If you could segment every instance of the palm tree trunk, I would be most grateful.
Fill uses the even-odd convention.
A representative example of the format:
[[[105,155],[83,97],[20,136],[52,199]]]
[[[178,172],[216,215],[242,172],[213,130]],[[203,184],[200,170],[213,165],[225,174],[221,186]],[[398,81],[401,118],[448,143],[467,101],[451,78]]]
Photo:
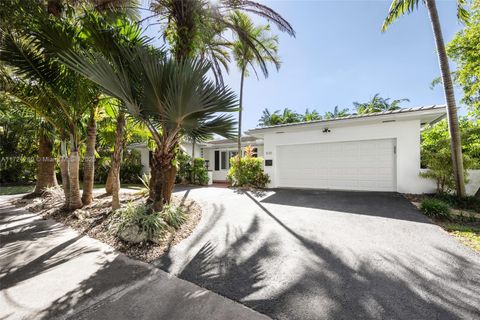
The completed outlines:
[[[456,190],[457,196],[462,197],[466,195],[465,190],[464,173],[459,125],[456,104],[450,70],[442,33],[435,0],[425,0],[428,10],[433,30],[442,78],[447,107],[447,114],[451,143],[452,162],[455,181],[456,183]]]
[[[84,165],[83,188],[82,201],[84,205],[90,204],[93,200],[94,173],[95,167],[95,154],[96,132],[95,112],[95,108],[91,108],[90,117],[87,127],[86,152],[84,160]]]
[[[70,205],[70,190],[69,169],[69,161],[67,151],[66,142],[63,140],[61,143],[61,153],[60,168],[62,180],[62,185],[64,192],[65,199],[64,202],[64,207],[65,209],[69,209]]]
[[[242,130],[242,119],[243,99],[243,91],[244,83],[245,71],[245,67],[243,67],[241,73],[240,93],[239,100],[239,104],[238,125],[238,132],[237,149],[239,160],[242,156],[241,140]]]
[[[162,211],[164,205],[170,202],[172,191],[173,190],[172,175],[176,170],[175,166],[172,165],[174,154],[165,150],[163,146],[159,146],[154,152],[152,158],[152,162],[150,186],[151,189],[148,201],[146,202],[151,203],[151,209],[156,212]],[[175,181],[173,176],[173,182]]]
[[[70,200],[69,209],[73,210],[81,208],[83,205],[80,194],[79,177],[79,156],[78,151],[75,147],[75,149],[71,151],[69,159],[68,171],[69,179],[69,185],[70,189],[69,200]]]
[[[116,210],[120,208],[120,199],[119,195],[120,189],[120,176],[119,178],[123,149],[123,144],[125,125],[125,115],[123,112],[119,112],[117,119],[117,123],[115,141],[114,152],[112,158],[112,163],[109,175],[111,181],[112,205],[112,210]],[[107,186],[108,184],[108,178],[107,180]]]
[[[58,186],[55,171],[55,160],[52,154],[53,144],[50,138],[41,131],[39,137],[39,145],[37,165],[37,176],[35,189],[33,193],[34,195],[38,195],[42,193],[46,188],[50,187],[54,187]]]

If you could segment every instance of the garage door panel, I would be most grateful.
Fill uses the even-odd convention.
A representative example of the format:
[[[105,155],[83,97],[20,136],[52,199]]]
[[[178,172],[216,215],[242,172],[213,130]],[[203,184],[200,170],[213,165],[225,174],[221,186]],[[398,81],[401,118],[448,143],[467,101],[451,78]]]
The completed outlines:
[[[394,140],[390,139],[382,140],[373,140],[346,142],[307,144],[299,145],[279,146],[277,150],[278,160],[278,186],[283,187],[312,188],[383,191],[395,191],[395,171]]]

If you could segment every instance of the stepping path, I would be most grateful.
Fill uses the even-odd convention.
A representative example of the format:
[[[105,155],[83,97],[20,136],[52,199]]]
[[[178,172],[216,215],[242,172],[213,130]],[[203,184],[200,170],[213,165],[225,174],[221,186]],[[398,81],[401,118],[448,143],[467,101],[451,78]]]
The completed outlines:
[[[190,319],[269,319],[269,318],[231,300],[171,275],[148,264],[131,259],[100,242],[80,234],[72,229],[51,220],[44,220],[39,216],[11,205],[11,200],[19,196],[0,196],[0,319]]]

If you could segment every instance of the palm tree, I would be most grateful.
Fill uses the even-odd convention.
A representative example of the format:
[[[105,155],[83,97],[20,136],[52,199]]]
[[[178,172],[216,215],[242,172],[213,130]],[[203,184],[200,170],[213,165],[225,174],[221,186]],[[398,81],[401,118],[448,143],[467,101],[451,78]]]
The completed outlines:
[[[269,108],[265,108],[262,112],[262,116],[259,120],[259,125],[262,126],[267,126],[278,125],[282,123],[282,119],[280,115],[280,110],[277,110],[272,113],[267,109]]]
[[[401,99],[395,99],[390,103],[391,98],[385,98],[381,97],[379,93],[376,93],[371,99],[370,101],[364,103],[354,102],[353,103],[355,109],[358,114],[363,114],[379,112],[392,111],[400,109],[400,103],[405,102],[405,101],[409,102],[410,100],[405,98]]]
[[[284,124],[294,123],[299,122],[302,120],[302,116],[299,114],[288,108],[284,108],[283,112],[281,116],[281,123]]]
[[[237,10],[232,13],[229,17],[230,22],[238,29],[243,30],[244,34],[238,34],[235,40],[232,44],[232,53],[241,74],[239,101],[238,122],[237,153],[241,156],[242,115],[243,109],[243,99],[244,81],[245,77],[249,75],[248,68],[250,66],[258,77],[255,66],[259,65],[265,77],[268,77],[268,70],[266,66],[268,62],[273,63],[278,71],[280,64],[280,60],[278,56],[278,37],[269,34],[270,29],[270,25],[255,26],[249,17],[245,14]],[[254,43],[255,48],[252,48],[249,42],[245,38]]]
[[[345,117],[349,115],[349,109],[347,108],[341,109],[337,106],[336,105],[333,111],[334,112],[328,111],[326,112],[324,116],[324,119],[333,119],[338,118]]]
[[[435,0],[423,0],[422,2],[426,5],[429,15],[436,45],[437,52],[447,108],[447,115],[451,140],[452,158],[453,169],[455,178],[457,196],[462,197],[466,196],[465,189],[464,172],[462,154],[462,150],[457,110],[450,70],[439,19]],[[393,0],[386,18],[385,19],[382,28],[383,33],[397,18],[403,15],[412,12],[418,7],[420,0]],[[468,20],[468,13],[464,7],[466,0],[457,0],[457,16],[462,21]]]
[[[234,135],[234,120],[228,113],[236,110],[236,99],[234,93],[226,87],[216,85],[206,77],[211,65],[198,60],[192,61],[188,59],[180,61],[173,60],[160,50],[142,45],[134,47],[118,42],[115,55],[123,57],[122,59],[112,59],[99,52],[77,51],[68,48],[59,54],[65,64],[101,87],[105,94],[115,97],[124,104],[126,112],[144,123],[150,132],[157,147],[153,153],[150,184],[152,192],[149,200],[152,210],[160,211],[170,200],[173,187],[167,179],[167,174],[171,171],[180,139],[186,135],[199,137],[212,134],[230,137]],[[48,35],[60,48],[65,40],[57,34]]]
[[[314,110],[311,111],[307,108],[303,117],[302,121],[310,121],[321,120],[322,118],[322,117],[318,112],[318,111],[314,109]]]

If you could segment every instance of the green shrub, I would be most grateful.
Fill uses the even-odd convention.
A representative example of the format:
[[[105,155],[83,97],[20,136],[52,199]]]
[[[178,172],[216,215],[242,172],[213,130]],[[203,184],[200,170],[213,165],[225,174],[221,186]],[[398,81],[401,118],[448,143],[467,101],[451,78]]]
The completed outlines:
[[[208,182],[208,172],[205,165],[205,160],[202,158],[194,158],[192,166],[192,158],[184,152],[179,152],[176,158],[177,165],[178,171],[177,169],[176,183],[185,183],[201,185],[206,185]]]
[[[191,176],[192,178],[191,183],[200,185],[204,185],[208,184],[208,172],[206,168],[205,161],[205,159],[201,158],[194,158],[193,161],[193,166],[191,170]]]
[[[268,175],[265,174],[262,167],[263,159],[250,156],[247,156],[240,158],[237,156],[230,159],[230,168],[227,174],[227,178],[232,185],[232,186],[243,187],[251,187],[264,188],[270,181]]]
[[[441,200],[449,204],[451,207],[462,210],[467,210],[471,211],[480,212],[480,198],[473,196],[468,196],[461,198],[451,194],[445,193],[439,193],[434,197]]]
[[[450,208],[448,204],[438,199],[432,198],[427,198],[422,201],[421,206],[420,208],[422,212],[424,212],[427,216],[437,218],[449,218],[450,216]]]
[[[176,157],[177,167],[176,183],[190,183],[191,169],[191,157],[186,153],[182,151],[178,153]]]
[[[144,203],[140,204],[135,204],[129,203],[126,207],[118,210],[114,214],[110,230],[124,240],[131,242],[140,242],[148,240],[152,240],[155,238],[162,237],[168,229],[168,225],[163,218],[162,213],[153,212],[153,213],[149,212],[148,208]]]
[[[177,229],[186,221],[187,217],[186,213],[185,212],[182,207],[178,206],[176,206],[169,204],[171,205],[165,205],[163,210],[161,214],[161,216],[166,223],[172,227],[176,229]]]

